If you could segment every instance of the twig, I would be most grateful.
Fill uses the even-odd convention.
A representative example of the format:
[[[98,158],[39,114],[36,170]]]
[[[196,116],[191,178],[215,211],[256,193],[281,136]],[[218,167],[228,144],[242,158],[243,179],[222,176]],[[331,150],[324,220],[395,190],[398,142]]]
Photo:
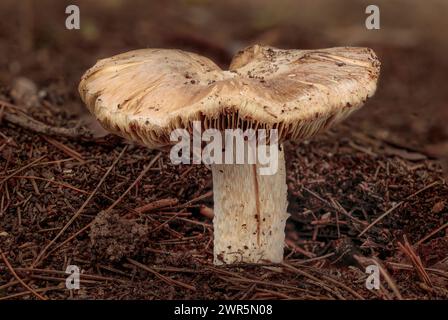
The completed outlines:
[[[46,136],[43,136],[43,137],[46,141],[66,154],[71,157],[72,157],[77,160],[81,163],[84,163],[85,161],[80,153],[73,149],[58,141]]]
[[[400,292],[394,280],[393,279],[379,261],[375,258],[368,258],[357,255],[353,255],[353,258],[357,261],[362,265],[367,264],[371,264],[371,263],[375,264],[378,268],[380,272],[380,273],[384,278],[394,293],[396,297],[400,300],[403,300],[403,297]]]
[[[214,218],[214,211],[213,209],[208,207],[204,205],[201,205],[199,209],[199,213],[205,217],[211,220]]]
[[[232,277],[234,278],[229,278],[221,276],[218,277],[222,279],[229,282],[238,282],[256,284],[280,288],[304,292],[305,291],[301,288],[295,286],[287,285],[283,285],[283,284],[271,281],[267,281],[257,280],[245,278],[238,278]]]
[[[295,244],[292,240],[286,239],[285,241],[287,245],[291,247],[292,251],[295,253],[300,253],[308,258],[312,258],[316,257],[316,254],[308,251]]]
[[[387,265],[394,269],[403,270],[412,270],[415,268],[413,267],[415,266],[401,263],[390,262],[386,262]],[[431,268],[425,268],[425,271],[433,273],[448,279],[448,272],[443,271],[443,270]]]
[[[17,285],[15,284],[20,284],[20,282],[16,280],[11,280],[13,281],[10,281],[3,285],[0,285],[0,291],[4,290],[8,288]]]
[[[5,264],[12,274],[22,285],[24,287],[30,292],[35,295],[38,299],[42,300],[46,300],[48,299],[41,295],[32,288],[25,283],[16,273],[1,249],[0,250],[0,254]]]
[[[376,224],[389,214],[395,210],[405,202],[403,201],[401,201],[388,210],[381,215],[366,227],[358,236],[359,238]]]
[[[250,285],[248,289],[244,291],[242,291],[242,295],[241,296],[238,300],[243,300],[247,299],[247,296],[256,288],[256,284],[251,284],[253,285]]]
[[[304,186],[303,185],[303,189],[319,200],[323,203],[329,208],[335,209],[336,210],[345,216],[357,223],[362,224],[367,224],[367,223],[356,218],[351,215],[340,205],[338,201],[332,198],[331,199],[331,203],[325,199],[323,198],[315,192],[311,190]]]
[[[12,110],[12,112],[5,111],[3,115],[3,119],[15,125],[17,125],[25,129],[44,134],[56,136],[62,136],[70,138],[88,137],[89,135],[84,128],[82,131],[79,127],[72,128],[68,128],[54,127],[46,124],[29,116],[20,108],[12,104],[2,100],[0,100],[0,105],[5,106],[8,110]]]
[[[202,227],[209,228],[213,226],[210,223],[202,222],[185,218],[182,217],[178,217],[175,219],[179,220],[194,224],[204,226]]]
[[[178,199],[174,198],[165,198],[167,199],[163,199],[157,200],[143,206],[136,208],[135,210],[140,213],[144,213],[163,208],[170,207],[174,206],[178,204]]]
[[[420,258],[415,252],[411,245],[409,243],[406,236],[404,236],[404,244],[399,242],[398,241],[398,245],[400,249],[409,259],[413,265],[416,270],[418,275],[422,282],[423,282],[428,286],[432,288],[432,283],[422,263]]]
[[[380,221],[385,217],[396,209],[400,206],[406,201],[407,201],[421,193],[434,186],[439,184],[439,180],[434,182],[426,186],[414,193],[410,195],[403,200],[399,202],[376,219],[359,234],[358,237],[360,237],[372,227]]]
[[[4,182],[5,182],[16,175],[18,173],[23,171],[32,166],[36,163],[40,161],[46,157],[47,156],[43,156],[39,158],[34,160],[26,165],[16,170],[12,173],[7,176],[2,180],[0,182],[0,186],[2,186]]]
[[[267,289],[257,288],[257,291],[260,292],[268,293],[274,296],[278,296],[277,297],[289,300],[293,300],[294,298],[283,293],[274,291],[272,290]]]
[[[35,176],[20,176],[16,175],[10,178],[26,179],[37,180],[40,180],[45,181],[49,183],[55,184],[61,187],[63,187],[74,190],[75,191],[86,194],[90,194],[89,192],[82,190],[71,185],[66,183],[60,182],[53,180],[41,177]]]
[[[405,198],[405,200],[409,200],[414,197],[423,192],[441,183],[439,182],[441,181],[434,181],[434,182],[426,186],[414,193]]]
[[[281,265],[285,267],[291,271],[295,272],[311,280],[310,283],[322,288],[326,291],[338,297],[339,298],[344,299],[344,298],[340,296],[337,292],[333,290],[324,284],[321,280],[314,276],[289,264],[282,262]]]
[[[175,208],[178,209],[187,207],[193,203],[197,202],[201,200],[206,199],[212,196],[213,196],[213,191],[208,191],[208,192],[195,198],[190,200],[184,204],[178,206],[173,208]]]
[[[32,268],[16,268],[17,272],[32,273],[54,274],[61,275],[66,275],[65,271],[57,270],[46,269]],[[114,278],[96,275],[90,274],[81,273],[80,276],[81,279],[89,280],[104,281],[111,281],[124,282],[128,282],[121,279]]]
[[[170,222],[174,220],[179,217],[178,215],[174,215],[172,216],[162,223],[149,231],[151,233],[153,233],[159,230],[169,223]]]
[[[170,285],[175,285],[191,290],[195,291],[196,289],[194,286],[178,281],[162,275],[149,267],[145,265],[130,258],[127,258],[127,261],[136,266],[142,269],[151,273],[161,280],[165,282]]]
[[[61,285],[56,286],[41,288],[35,290],[36,294],[38,292],[46,292],[50,291],[57,290],[65,289],[65,286],[63,284],[59,284]],[[27,292],[23,292],[12,294],[8,296],[0,297],[0,300],[16,299],[16,298],[28,295],[31,292],[25,291]]]
[[[111,210],[123,200],[123,199],[135,186],[144,176],[147,172],[161,156],[161,155],[160,151],[150,162],[142,171],[138,177],[135,180],[128,188],[112,205],[108,207],[105,211],[108,212]]]
[[[82,233],[92,226],[94,222],[94,220],[93,220],[90,222],[85,226],[71,236],[69,237],[50,251],[49,254],[53,254],[52,253],[57,251],[57,250],[65,245]]]
[[[42,275],[31,274],[27,276],[31,279],[43,280],[47,281],[64,282],[65,284],[66,278],[64,277],[58,277],[54,276]],[[80,279],[80,283],[84,285],[85,284],[97,284],[100,282],[95,280]]]
[[[307,259],[295,260],[289,260],[289,262],[292,266],[292,263],[301,265],[307,263],[313,262],[326,259],[336,254],[333,252],[320,256],[316,257]]]
[[[171,207],[177,205],[178,203],[178,199],[174,198],[168,198],[164,199],[156,200],[152,202],[142,206],[136,208],[135,207],[134,212],[131,212],[126,216],[130,216],[135,212],[136,212],[140,214],[146,213],[154,210],[163,208],[167,207]]]
[[[366,154],[371,156],[372,157],[377,157],[378,155],[374,152],[368,149],[358,145],[351,141],[347,144],[349,144],[349,146],[358,151],[360,151]]]
[[[191,273],[196,274],[201,272],[200,270],[190,269],[185,268],[169,267],[159,267],[153,266],[152,269],[154,270],[166,272],[183,273]]]
[[[339,286],[344,289],[350,293],[356,298],[361,300],[365,300],[363,296],[362,296],[351,288],[327,275],[322,275],[323,278]]]
[[[446,228],[448,228],[448,222],[437,228],[424,237],[416,243],[415,242],[415,246],[419,246],[420,245],[427,240],[439,232],[445,229]]]

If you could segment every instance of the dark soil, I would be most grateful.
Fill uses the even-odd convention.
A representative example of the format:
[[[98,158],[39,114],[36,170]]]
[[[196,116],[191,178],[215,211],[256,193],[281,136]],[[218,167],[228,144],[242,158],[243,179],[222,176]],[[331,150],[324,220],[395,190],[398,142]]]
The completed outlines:
[[[97,261],[109,261],[114,262],[122,260],[125,256],[137,256],[142,253],[149,240],[149,229],[146,225],[127,219],[122,219],[116,214],[112,214],[103,210],[95,218],[91,226],[90,235],[92,253]]]
[[[306,48],[342,45],[319,34],[286,23],[274,27],[253,25],[242,9],[231,2],[224,11],[221,3],[198,11],[198,13],[187,5],[162,5],[160,2],[145,6],[137,0],[132,8],[123,9],[80,2],[87,26],[83,32],[69,32],[63,26],[65,5],[62,1],[42,1],[40,6],[15,6],[12,2],[0,5],[0,299],[448,299],[448,187],[443,169],[448,155],[447,90],[440,90],[445,81],[448,63],[442,58],[444,55],[420,43],[410,47],[365,42],[379,54],[383,66],[378,94],[348,121],[309,141],[285,144],[288,172],[289,213],[284,265],[237,265],[216,267],[212,263],[213,229],[204,207],[213,208],[211,171],[206,166],[173,166],[166,155],[105,134],[87,114],[75,90],[80,76],[96,59],[138,47],[177,47],[202,53],[225,66],[237,47],[259,41],[281,47]],[[200,28],[181,13],[183,9],[200,14],[201,10],[209,10],[215,28]],[[383,275],[380,290],[367,290],[365,266],[377,263]],[[66,265],[76,265],[82,270],[80,291],[65,289]],[[32,15],[33,27],[27,27],[14,19],[18,12]],[[57,128],[75,128],[68,133]],[[50,127],[39,131],[41,123]]]

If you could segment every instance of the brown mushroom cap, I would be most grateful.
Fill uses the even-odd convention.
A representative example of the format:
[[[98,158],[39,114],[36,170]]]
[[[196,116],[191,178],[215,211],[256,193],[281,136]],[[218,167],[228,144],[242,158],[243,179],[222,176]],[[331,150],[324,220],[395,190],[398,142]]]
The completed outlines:
[[[179,128],[191,129],[193,121],[202,121],[204,128],[216,128],[221,130],[231,128],[278,129],[280,140],[297,140],[310,137],[345,117],[364,103],[366,99],[374,94],[379,73],[380,64],[374,52],[369,48],[344,47],[316,50],[284,50],[256,45],[239,52],[234,58],[228,71],[222,70],[210,60],[197,54],[171,49],[147,49],[132,51],[99,61],[84,74],[78,88],[84,102],[105,128],[115,133],[153,148],[160,148],[171,144],[169,137],[172,130]]]

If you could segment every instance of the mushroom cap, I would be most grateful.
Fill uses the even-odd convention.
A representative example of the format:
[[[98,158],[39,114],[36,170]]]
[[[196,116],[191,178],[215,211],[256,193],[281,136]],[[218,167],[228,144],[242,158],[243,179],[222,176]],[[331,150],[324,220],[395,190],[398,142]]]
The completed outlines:
[[[79,87],[80,94],[89,109],[104,127],[110,131],[153,148],[161,148],[171,145],[170,134],[174,129],[183,128],[191,130],[193,121],[201,121],[204,128],[229,129],[235,128],[248,129],[278,129],[280,141],[306,139],[343,119],[359,107],[375,92],[380,68],[379,60],[371,48],[341,47],[316,50],[286,50],[256,45],[238,52],[232,60],[229,70],[223,70],[207,58],[194,53],[170,49],[142,49],[121,54],[99,61],[83,75]]]

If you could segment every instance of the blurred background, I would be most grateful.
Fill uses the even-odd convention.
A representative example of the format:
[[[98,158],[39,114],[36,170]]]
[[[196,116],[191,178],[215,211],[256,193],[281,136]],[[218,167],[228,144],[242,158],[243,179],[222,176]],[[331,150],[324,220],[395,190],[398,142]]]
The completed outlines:
[[[256,43],[284,48],[319,48],[335,46],[367,46],[374,49],[382,61],[382,74],[376,96],[346,124],[359,128],[370,135],[413,152],[417,151],[429,156],[448,160],[448,87],[446,83],[448,71],[448,39],[447,34],[448,0],[345,1],[335,0],[237,0],[218,1],[206,0],[144,1],[136,0],[57,1],[53,0],[2,0],[0,4],[0,84],[2,93],[10,92],[16,103],[30,90],[36,90],[41,96],[52,94],[58,106],[76,114],[85,112],[77,92],[77,86],[82,73],[99,59],[133,49],[151,47],[177,48],[193,51],[209,57],[225,69],[237,50]],[[66,15],[65,8],[71,4],[79,5],[81,16],[81,30],[67,30],[65,26]],[[365,29],[366,8],[370,3],[380,7],[381,30]]]

